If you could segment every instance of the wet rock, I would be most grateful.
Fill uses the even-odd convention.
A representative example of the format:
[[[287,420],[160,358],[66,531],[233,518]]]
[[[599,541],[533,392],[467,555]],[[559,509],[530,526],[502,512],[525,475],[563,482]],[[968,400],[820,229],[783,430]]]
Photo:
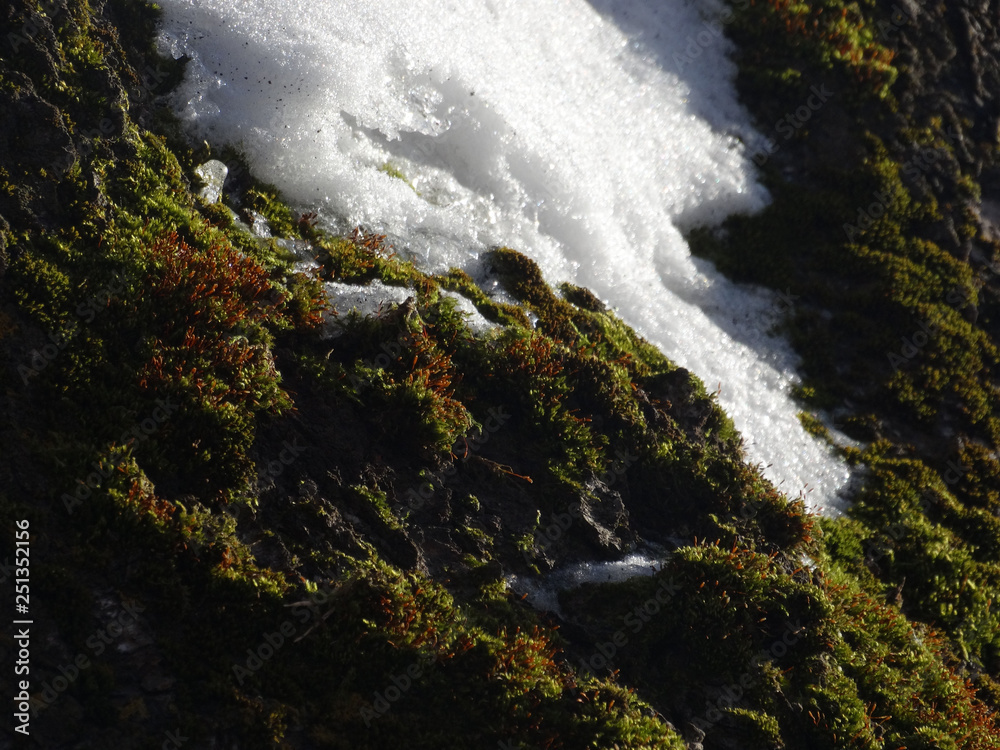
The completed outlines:
[[[629,515],[620,493],[612,489],[600,479],[594,478],[585,485],[586,493],[580,500],[580,508],[581,520],[592,535],[591,541],[605,554],[620,553],[631,547],[633,535],[629,528]]]
[[[684,736],[685,740],[688,744],[689,750],[701,750],[703,742],[705,738],[705,732],[693,723],[688,723],[686,727]]]
[[[250,221],[250,230],[253,235],[262,239],[266,239],[272,236],[270,226],[266,218],[258,212],[251,209],[246,212],[248,220]]]
[[[326,534],[336,548],[351,554],[362,554],[365,550],[365,546],[353,528],[342,516],[339,510],[331,504],[327,503],[325,516],[327,525]]]
[[[47,226],[49,216],[59,209],[58,182],[79,158],[71,136],[65,125],[60,110],[40,97],[29,82],[14,91],[0,92],[0,167],[5,168],[17,190],[0,192],[0,213],[20,223]]]
[[[277,536],[266,536],[257,542],[251,548],[258,565],[280,572],[294,570],[294,558]]]
[[[228,174],[228,167],[220,161],[212,159],[195,168],[195,172],[206,185],[199,191],[198,195],[209,204],[218,203],[221,197],[224,183]]]

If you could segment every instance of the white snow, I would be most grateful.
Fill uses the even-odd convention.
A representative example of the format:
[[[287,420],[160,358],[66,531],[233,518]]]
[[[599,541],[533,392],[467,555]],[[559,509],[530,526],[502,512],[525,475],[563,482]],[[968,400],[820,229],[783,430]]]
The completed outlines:
[[[408,298],[415,295],[414,291],[405,287],[389,286],[376,279],[364,286],[335,282],[326,282],[324,286],[329,300],[333,303],[336,316],[331,315],[330,320],[335,330],[337,318],[345,318],[352,312],[357,312],[361,317],[387,313],[395,305],[401,304]]]
[[[524,595],[529,604],[537,609],[551,612],[562,615],[558,600],[559,593],[587,584],[604,583],[618,583],[637,577],[650,577],[661,569],[669,556],[651,557],[641,552],[632,552],[619,561],[597,562],[581,562],[551,572],[541,578],[510,575],[506,580],[511,590],[520,595]]]
[[[466,297],[456,292],[448,290],[442,290],[442,294],[455,300],[456,306],[456,310],[463,316],[465,324],[473,334],[482,334],[498,327],[483,316],[473,302]]]
[[[256,173],[275,183],[299,206],[317,211],[328,227],[345,232],[359,224],[388,235],[396,250],[432,272],[455,266],[474,270],[478,254],[495,245],[511,246],[536,259],[550,282],[568,281],[590,288],[676,362],[698,374],[711,392],[721,383],[721,402],[745,437],[747,453],[790,497],[809,489],[808,503],[831,510],[850,475],[846,466],[800,427],[790,392],[798,361],[786,342],[768,335],[782,303],[769,293],[730,284],[708,264],[691,258],[681,229],[763,207],[769,199],[746,155],[759,139],[733,92],[734,69],[715,0],[380,0],[159,0],[165,11],[163,48],[194,57],[175,104],[194,134],[215,144],[241,143]],[[386,164],[401,170],[412,186],[385,173]]]

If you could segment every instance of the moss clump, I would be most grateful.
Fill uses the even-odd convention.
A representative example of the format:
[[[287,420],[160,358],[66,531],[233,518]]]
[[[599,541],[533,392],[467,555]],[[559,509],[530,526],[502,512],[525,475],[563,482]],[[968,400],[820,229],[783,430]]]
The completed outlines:
[[[488,320],[494,323],[507,326],[516,324],[526,328],[531,328],[530,321],[522,308],[518,306],[500,302],[496,302],[489,298],[467,273],[459,269],[451,269],[448,274],[437,278],[442,287],[461,293],[473,302],[481,314]]]
[[[880,29],[872,11],[874,3],[827,0],[813,4],[783,2],[779,0],[755,3],[739,0],[727,12],[732,23],[730,34],[739,47],[741,89],[755,93],[769,103],[776,99],[775,91],[790,90],[808,95],[809,87],[817,81],[829,81],[839,90],[847,90],[861,101],[868,99],[886,100],[892,98],[892,87],[898,76],[898,70],[892,65],[896,53],[885,44],[886,36]]]
[[[279,192],[275,186],[264,184],[257,184],[247,190],[244,199],[247,208],[257,212],[264,216],[273,232],[284,237],[295,237],[299,235],[298,229],[299,223],[293,216],[292,212],[282,200]]]
[[[578,307],[591,312],[605,312],[607,308],[590,290],[567,283],[564,283],[560,288],[566,300]]]
[[[357,229],[350,238],[333,238],[318,234],[314,236],[317,252],[317,260],[321,265],[322,277],[326,280],[360,284],[376,279],[391,285],[411,285],[425,278],[410,262],[399,259],[390,246],[386,246],[384,235],[367,234]]]
[[[847,737],[850,747],[873,748],[923,742],[928,737],[953,738],[956,727],[975,726],[981,737],[995,737],[996,726],[986,707],[978,701],[969,685],[941,662],[948,655],[940,639],[913,625],[897,610],[867,595],[852,578],[838,571],[824,573],[821,559],[815,569],[793,568],[771,556],[712,545],[681,548],[656,576],[623,584],[586,587],[564,598],[563,605],[582,613],[581,625],[605,648],[580,660],[587,668],[615,668],[701,732],[706,745],[723,746],[738,739],[764,747],[842,748]],[[594,656],[611,653],[603,662]]]
[[[816,415],[806,412],[800,412],[797,416],[804,429],[810,434],[818,438],[831,442],[832,438],[828,428]]]
[[[389,315],[382,319],[361,319],[346,325],[336,348],[331,354],[338,361],[353,359],[341,372],[355,387],[371,407],[386,437],[411,450],[420,452],[426,450],[447,451],[474,423],[463,404],[454,397],[457,373],[450,356],[415,318],[407,319],[397,308],[395,316]],[[381,348],[382,342],[393,342],[391,347]]]
[[[581,314],[571,305],[558,297],[546,283],[537,265],[525,256],[508,248],[499,248],[486,255],[484,259],[494,270],[511,294],[530,308],[539,318],[539,326],[547,335],[568,341],[574,341],[591,330],[588,318]]]

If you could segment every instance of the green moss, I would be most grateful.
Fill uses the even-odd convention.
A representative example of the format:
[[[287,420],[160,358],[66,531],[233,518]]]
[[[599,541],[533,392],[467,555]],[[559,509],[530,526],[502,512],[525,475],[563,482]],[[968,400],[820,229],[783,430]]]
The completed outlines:
[[[605,312],[607,308],[590,290],[567,283],[564,283],[560,288],[566,300],[578,307],[591,312]]]
[[[517,306],[491,300],[475,283],[467,273],[459,269],[451,269],[447,275],[435,277],[442,287],[461,293],[473,302],[480,313],[488,320],[494,323],[507,326],[516,324],[526,328],[531,328],[530,322],[523,309]]]
[[[322,267],[324,279],[348,283],[365,283],[374,279],[378,279],[389,285],[408,286],[424,280],[424,275],[419,272],[411,262],[402,260],[384,243],[385,237],[356,232],[351,238],[330,238],[319,232],[313,236],[319,254],[317,258]]]
[[[539,326],[547,335],[567,341],[575,341],[589,329],[588,320],[565,301],[557,297],[545,281],[536,263],[525,256],[508,248],[498,248],[489,253],[483,258],[497,273],[508,292],[525,304],[539,317]]]
[[[734,722],[734,731],[746,739],[746,747],[767,750],[784,745],[781,735],[779,723],[775,717],[760,711],[756,711],[745,708],[732,708],[724,710]]]
[[[379,171],[394,179],[400,180],[409,187],[416,194],[420,197],[420,192],[414,187],[412,183],[401,170],[390,162],[387,162],[380,167],[379,166]]]
[[[391,509],[384,493],[362,486],[355,486],[350,489],[356,493],[358,497],[371,506],[382,521],[390,528],[401,530],[402,526]]]
[[[892,64],[894,52],[884,44],[885,36],[877,24],[882,18],[873,16],[871,3],[845,2],[841,0],[825,0],[816,4],[771,2],[755,4],[734,3],[730,35],[740,48],[740,74],[745,80],[742,85],[772,100],[778,90],[807,91],[809,85],[818,80],[833,80],[837,89],[846,89],[859,99],[891,100],[893,87],[899,72]]]
[[[234,224],[233,217],[230,209],[222,203],[216,203],[204,206],[201,210],[203,214],[208,221],[224,230],[232,229]]]
[[[565,596],[563,603],[587,614],[582,624],[601,642],[625,642],[611,658],[613,665],[665,705],[682,704],[695,707],[694,726],[706,733],[705,746],[736,740],[762,747],[805,745],[832,749],[842,747],[843,737],[852,737],[852,747],[882,747],[882,743],[916,742],[918,737],[943,737],[959,716],[986,732],[994,731],[985,711],[962,680],[940,663],[940,642],[914,629],[904,616],[865,594],[850,578],[836,572],[828,578],[818,571],[810,575],[775,564],[765,556],[710,546],[682,548],[657,576],[617,585],[606,585]],[[923,674],[923,680],[911,680],[913,673]],[[662,674],[673,674],[674,680],[663,681]],[[909,707],[916,704],[925,707],[914,713]],[[801,627],[807,621],[825,625]]]
[[[804,429],[810,434],[827,442],[832,442],[832,437],[826,425],[815,415],[808,412],[799,412],[797,416]]]
[[[51,332],[58,332],[72,320],[68,311],[72,294],[71,289],[72,283],[68,275],[54,263],[46,259],[44,253],[28,252],[21,253],[10,268],[11,281],[16,287],[15,295],[20,307],[40,326]]]

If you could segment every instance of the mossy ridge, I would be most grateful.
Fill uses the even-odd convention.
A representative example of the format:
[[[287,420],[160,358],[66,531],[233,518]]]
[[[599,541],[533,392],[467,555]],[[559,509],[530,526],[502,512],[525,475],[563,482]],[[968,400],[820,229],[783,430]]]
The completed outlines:
[[[812,406],[836,411],[840,427],[872,447],[848,453],[870,469],[870,477],[850,515],[864,522],[860,527],[847,519],[824,523],[839,565],[856,573],[874,595],[891,595],[901,587],[905,613],[943,629],[963,666],[976,678],[984,697],[995,702],[998,664],[991,631],[998,585],[993,520],[981,512],[996,492],[999,399],[994,374],[997,364],[995,246],[980,235],[973,210],[981,192],[975,176],[995,163],[992,135],[962,116],[958,101],[941,114],[917,108],[930,94],[906,64],[884,79],[878,91],[837,71],[836,37],[821,34],[804,46],[801,20],[813,13],[817,33],[829,27],[831,9],[856,26],[861,42],[874,40],[878,48],[860,58],[890,61],[886,49],[920,70],[918,49],[939,49],[955,31],[950,16],[941,22],[939,7],[911,17],[901,4],[828,2],[812,6],[734,2],[733,38],[740,48],[740,95],[765,126],[803,103],[808,83],[832,88],[834,97],[775,151],[761,158],[774,202],[757,216],[729,218],[721,234],[700,229],[692,235],[692,247],[734,278],[768,285],[795,299],[786,329],[804,360]],[[760,43],[776,23],[791,32]],[[921,502],[930,488],[946,502]],[[944,445],[940,434],[954,435]]]
[[[829,566],[822,553],[814,566],[794,568],[780,557],[714,544],[679,549],[653,578],[639,578],[622,585],[593,585],[563,595],[563,607],[577,613],[578,621],[606,651],[582,655],[583,664],[596,665],[595,653],[607,653],[614,639],[620,647],[612,663],[662,710],[705,733],[704,746],[721,747],[739,739],[752,748],[998,747],[998,729],[992,712],[977,699],[974,687],[944,664],[951,657],[945,641],[865,591],[853,577]]]
[[[694,525],[694,533],[756,536],[764,525],[772,530],[761,535],[769,546],[791,543],[806,526],[782,498],[740,459],[739,442],[732,425],[694,377],[668,362],[608,312],[587,312],[580,325],[591,326],[597,346],[582,337],[568,344],[517,324],[475,339],[455,315],[452,301],[437,294],[431,282],[414,288],[417,301],[405,316],[391,310],[380,317],[348,321],[323,359],[306,366],[323,381],[330,397],[354,404],[369,403],[372,395],[411,379],[420,368],[452,367],[463,376],[445,396],[463,405],[475,425],[483,425],[496,410],[510,413],[511,420],[485,450],[470,444],[464,432],[448,433],[454,445],[439,443],[435,449],[452,448],[451,471],[484,464],[515,493],[529,484],[541,514],[563,512],[597,476],[603,475],[620,455],[637,462],[635,491],[622,489],[651,520],[650,533],[668,534],[679,517]],[[388,440],[380,450],[391,448],[401,456],[433,447],[399,441],[420,435],[398,412],[370,422],[376,434]],[[659,500],[663,480],[680,486],[676,497],[684,502],[665,505]],[[719,513],[713,521],[698,504],[708,498]],[[713,495],[715,486],[726,486],[728,502],[720,504]],[[522,533],[511,528],[504,542],[513,546]],[[603,330],[630,348],[600,340]],[[705,484],[698,479],[708,465],[714,478]],[[655,372],[644,380],[632,376],[633,371]],[[741,516],[748,504],[756,507],[752,514]],[[770,538],[770,532],[780,533],[783,543]],[[635,365],[631,351],[644,358]],[[422,352],[434,353],[429,361]]]
[[[854,570],[871,589],[896,591],[905,612],[916,619],[934,624],[952,636],[956,652],[966,661],[973,659],[991,676],[1000,665],[1000,644],[997,637],[998,622],[991,594],[999,584],[997,535],[1000,529],[993,514],[962,504],[938,473],[916,460],[880,455],[874,446],[865,458],[871,470],[871,478],[860,494],[851,516],[857,521],[831,531],[833,560],[841,567]]]

